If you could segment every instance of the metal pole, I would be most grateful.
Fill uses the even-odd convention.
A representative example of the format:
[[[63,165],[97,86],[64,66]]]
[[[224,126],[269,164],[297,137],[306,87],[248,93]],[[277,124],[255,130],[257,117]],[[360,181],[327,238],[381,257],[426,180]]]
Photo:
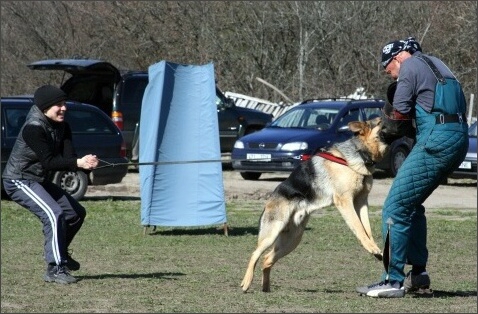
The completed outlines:
[[[469,109],[468,112],[468,120],[467,118],[468,124],[470,124],[474,121],[471,121],[472,116],[473,112],[474,104],[474,95],[472,92],[470,95]]]

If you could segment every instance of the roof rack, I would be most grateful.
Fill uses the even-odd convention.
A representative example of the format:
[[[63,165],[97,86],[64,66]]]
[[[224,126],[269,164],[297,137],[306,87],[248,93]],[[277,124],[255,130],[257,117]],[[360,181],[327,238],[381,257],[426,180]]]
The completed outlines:
[[[305,100],[301,102],[300,103],[300,104],[304,104],[313,102],[322,101],[366,101],[381,102],[385,100],[381,99],[374,98],[364,99],[359,99],[343,97],[326,97],[324,98],[314,98]]]
[[[299,103],[301,104],[310,103],[310,102],[325,101],[331,101],[344,100],[348,100],[346,99],[342,99],[335,97],[325,97],[321,98],[315,98],[307,99]]]

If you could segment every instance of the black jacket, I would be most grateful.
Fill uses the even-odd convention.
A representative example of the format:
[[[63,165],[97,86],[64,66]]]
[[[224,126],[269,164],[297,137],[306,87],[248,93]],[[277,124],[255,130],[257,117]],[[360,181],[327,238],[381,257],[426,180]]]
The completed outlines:
[[[72,144],[71,130],[69,126],[66,122],[57,123],[46,117],[37,106],[33,105],[27,116],[25,124],[22,126],[2,176],[3,179],[27,179],[40,182],[50,179],[50,171],[67,170],[75,171],[78,169],[76,161],[77,157]]]

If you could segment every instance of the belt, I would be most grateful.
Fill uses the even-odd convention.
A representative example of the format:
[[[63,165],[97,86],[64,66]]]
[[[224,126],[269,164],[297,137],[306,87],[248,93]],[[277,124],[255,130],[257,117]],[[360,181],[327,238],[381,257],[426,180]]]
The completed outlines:
[[[457,114],[442,114],[436,115],[436,124],[455,123],[466,123],[466,118],[465,114],[461,113]]]

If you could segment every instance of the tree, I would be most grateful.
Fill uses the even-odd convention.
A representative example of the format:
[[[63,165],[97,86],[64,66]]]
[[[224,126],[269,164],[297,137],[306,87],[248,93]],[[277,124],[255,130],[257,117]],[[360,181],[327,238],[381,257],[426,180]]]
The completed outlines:
[[[38,73],[27,68],[28,63],[42,59],[69,58],[75,55],[106,60],[122,70],[147,70],[148,66],[162,60],[186,64],[214,63],[218,83],[222,89],[279,102],[285,100],[282,96],[256,79],[261,78],[275,86],[290,98],[298,101],[308,98],[348,95],[358,87],[364,87],[367,94],[383,98],[389,81],[380,64],[380,50],[387,41],[414,36],[421,44],[424,52],[436,55],[443,59],[457,75],[468,98],[470,93],[476,93],[477,17],[477,3],[473,1],[412,1],[408,2],[380,1],[184,1],[44,1],[36,2],[1,1],[1,52],[2,70],[1,77],[2,95],[32,93],[40,84],[49,83],[60,84],[61,78],[49,73]]]

